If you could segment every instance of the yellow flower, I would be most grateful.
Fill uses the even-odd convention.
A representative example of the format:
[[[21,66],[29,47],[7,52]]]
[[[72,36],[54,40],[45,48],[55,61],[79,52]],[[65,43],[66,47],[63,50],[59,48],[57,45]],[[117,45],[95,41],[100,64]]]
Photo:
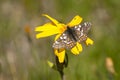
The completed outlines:
[[[75,16],[69,23],[65,25],[65,24],[59,22],[46,14],[43,14],[43,16],[44,16],[51,20],[52,21],[41,26],[36,27],[35,30],[36,31],[41,32],[37,34],[36,35],[37,40],[39,38],[41,38],[46,37],[57,34],[55,38],[56,41],[60,36],[67,28],[67,26],[72,27],[73,27],[80,24],[82,20],[82,18],[78,15]],[[58,58],[60,63],[63,63],[64,62],[65,54],[65,49],[54,49],[54,52],[55,54]],[[80,43],[76,42],[76,46],[74,46],[71,50],[72,53],[76,55],[80,53],[82,50],[82,45]],[[90,38],[87,38],[85,42],[86,42],[86,46],[87,45],[91,44],[92,46],[93,42]]]

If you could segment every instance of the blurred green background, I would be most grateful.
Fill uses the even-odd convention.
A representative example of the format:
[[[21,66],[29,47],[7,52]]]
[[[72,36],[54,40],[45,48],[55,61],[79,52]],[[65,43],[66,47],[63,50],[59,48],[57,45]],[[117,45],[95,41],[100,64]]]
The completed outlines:
[[[69,62],[68,67],[64,69],[65,75],[66,80],[120,80],[120,25],[120,1],[118,0],[0,0],[0,80],[60,80],[60,77],[58,72],[52,69],[48,66],[47,61],[48,60],[55,62],[53,51],[51,46],[52,46],[54,36],[40,39],[35,39],[35,35],[34,28],[39,25],[41,25],[49,21],[49,20],[41,16],[41,14],[45,13],[60,21],[60,22],[67,23],[76,15],[80,15],[84,20],[82,21],[88,21],[92,23],[92,28],[88,35],[89,35],[90,38],[94,40],[94,45],[92,46],[87,46],[83,44],[84,51],[83,49],[83,51],[80,55],[76,56],[70,53],[68,54],[69,58]],[[110,57],[111,61],[105,61]],[[110,63],[111,65],[108,64]]]

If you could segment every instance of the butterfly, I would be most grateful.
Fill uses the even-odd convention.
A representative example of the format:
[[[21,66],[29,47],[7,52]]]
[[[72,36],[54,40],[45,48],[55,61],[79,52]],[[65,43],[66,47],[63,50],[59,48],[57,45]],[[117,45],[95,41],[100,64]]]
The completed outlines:
[[[58,49],[64,48],[68,49],[72,49],[76,44],[76,42],[80,42],[78,43],[84,42],[87,38],[87,34],[91,27],[91,23],[89,22],[84,22],[84,23],[77,25],[73,27],[71,27],[67,26],[67,28],[60,36],[53,44],[53,48]]]

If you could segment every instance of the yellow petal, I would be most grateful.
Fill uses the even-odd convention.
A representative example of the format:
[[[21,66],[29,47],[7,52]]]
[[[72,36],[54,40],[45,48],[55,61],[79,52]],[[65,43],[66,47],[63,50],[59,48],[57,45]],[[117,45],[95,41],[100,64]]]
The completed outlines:
[[[82,45],[81,44],[77,42],[77,45],[76,45],[80,53],[81,51],[82,53]]]
[[[55,51],[54,51],[56,56],[57,56],[60,63],[63,63],[65,58],[65,49],[60,49],[62,50],[55,49]]]
[[[79,52],[77,48],[76,47],[76,46],[72,48],[71,51],[72,53],[76,55],[80,53]]]
[[[47,23],[42,26],[39,26],[35,28],[35,31],[46,31],[50,30],[57,29],[57,27],[51,23]]]
[[[55,29],[55,30],[46,31],[36,34],[36,38],[38,39],[39,38],[47,37],[52,35],[60,33],[59,32],[59,31]]]
[[[85,40],[87,46],[88,45],[92,45],[93,44],[93,40],[92,40],[89,38],[87,38],[86,42]]]
[[[67,24],[69,27],[73,27],[80,24],[82,20],[82,18],[78,15],[77,15]]]
[[[58,21],[51,17],[46,14],[43,14],[43,16],[44,16],[51,20],[59,30],[61,34],[62,33],[66,30],[66,25],[58,22]]]
[[[56,25],[60,24],[59,23],[58,21],[51,17],[46,14],[43,14],[43,16],[47,17],[49,19]]]
[[[77,42],[75,47],[72,48],[71,51],[73,54],[78,55],[82,50],[82,45]]]

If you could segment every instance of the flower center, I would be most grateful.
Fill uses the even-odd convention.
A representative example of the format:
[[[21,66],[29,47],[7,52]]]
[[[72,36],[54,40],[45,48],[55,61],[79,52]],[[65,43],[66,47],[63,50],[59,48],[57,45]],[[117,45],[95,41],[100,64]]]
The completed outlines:
[[[67,26],[66,25],[63,25],[59,26],[59,30],[61,34],[62,33],[67,29]]]

